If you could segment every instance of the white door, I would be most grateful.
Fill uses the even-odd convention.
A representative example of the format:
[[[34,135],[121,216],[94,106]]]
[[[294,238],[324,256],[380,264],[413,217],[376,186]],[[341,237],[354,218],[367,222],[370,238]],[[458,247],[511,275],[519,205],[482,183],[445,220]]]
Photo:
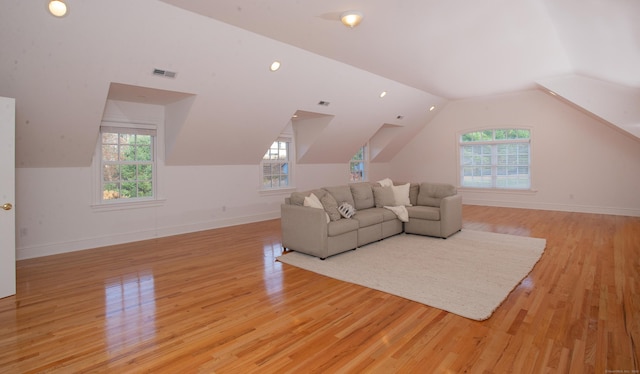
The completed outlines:
[[[15,99],[11,98],[0,97],[0,299],[9,296],[16,294],[16,266],[15,243],[15,141]]]

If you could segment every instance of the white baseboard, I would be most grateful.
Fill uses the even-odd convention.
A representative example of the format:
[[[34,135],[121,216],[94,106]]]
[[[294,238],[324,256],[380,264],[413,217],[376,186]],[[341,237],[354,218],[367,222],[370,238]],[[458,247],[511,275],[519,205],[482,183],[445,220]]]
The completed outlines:
[[[491,200],[481,199],[473,199],[465,197],[463,200],[463,204],[470,205],[491,206],[540,210],[561,211],[583,213],[601,214],[640,217],[640,210],[637,209],[625,208],[603,207],[593,206],[573,205],[563,204],[539,203]]]
[[[25,247],[18,247],[16,251],[16,259],[20,260],[83,250],[144,240],[207,230],[279,218],[281,211],[273,211],[268,213],[202,222],[176,226],[158,228],[142,231],[116,234],[105,236]],[[543,203],[530,203],[469,198],[465,197],[463,203],[467,205],[474,205],[543,210],[560,211],[640,217],[640,210],[636,209],[589,206]]]
[[[16,260],[21,260],[52,255],[107,246],[182,234],[256,222],[279,218],[280,216],[280,211],[276,211],[254,215],[215,220],[184,225],[158,228],[143,231],[114,234],[105,236],[62,242],[26,247],[18,247],[16,250]]]

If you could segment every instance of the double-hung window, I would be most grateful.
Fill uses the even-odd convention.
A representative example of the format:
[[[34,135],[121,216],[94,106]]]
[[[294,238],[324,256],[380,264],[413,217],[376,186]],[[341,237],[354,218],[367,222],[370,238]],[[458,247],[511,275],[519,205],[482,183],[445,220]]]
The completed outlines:
[[[361,182],[367,180],[366,165],[367,160],[366,153],[367,148],[365,144],[355,154],[350,161],[350,182]]]
[[[279,138],[278,140],[274,141],[263,157],[261,164],[262,172],[262,190],[289,188],[291,185],[291,164],[290,160],[291,154],[291,138]]]
[[[489,129],[461,134],[459,141],[460,163],[459,172],[461,187],[509,189],[531,189],[531,131],[527,129]]]
[[[100,185],[102,202],[113,202],[126,199],[127,201],[146,200],[154,199],[156,195],[156,145],[156,126],[150,125],[117,124],[108,125],[102,124],[100,132],[100,157],[101,161],[100,168],[101,172]]]

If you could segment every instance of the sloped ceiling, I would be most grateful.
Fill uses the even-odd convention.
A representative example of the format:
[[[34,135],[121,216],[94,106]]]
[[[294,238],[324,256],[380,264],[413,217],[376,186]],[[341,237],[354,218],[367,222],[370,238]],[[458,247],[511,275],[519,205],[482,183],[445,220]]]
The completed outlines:
[[[16,166],[21,167],[73,167],[90,165],[107,99],[136,101],[167,106],[166,162],[171,165],[212,165],[257,164],[272,141],[277,138],[298,110],[330,116],[331,120],[308,144],[302,163],[344,163],[368,140],[375,146],[375,162],[387,162],[451,100],[534,88],[554,77],[582,75],[635,89],[640,86],[640,2],[627,0],[595,1],[559,0],[491,1],[485,2],[420,0],[391,2],[382,0],[301,2],[296,0],[260,1],[141,0],[100,2],[68,0],[70,14],[60,19],[47,14],[45,1],[8,1],[0,15],[0,96],[16,97]],[[361,26],[351,30],[338,23],[339,13],[352,7],[365,13]],[[174,79],[152,75],[154,67],[178,72]],[[267,68],[275,59],[282,61],[282,68],[273,74]],[[566,93],[578,89],[562,83]],[[332,103],[327,107],[316,105],[320,100]],[[389,93],[383,100],[379,97],[381,90]]]
[[[536,80],[564,74],[577,73],[628,86],[640,86],[640,2],[632,0],[498,0],[478,1],[456,0],[414,0],[410,1],[366,0],[347,1],[339,0],[310,1],[288,0],[271,1],[239,0],[228,1],[162,0],[168,3],[322,55],[449,99],[467,98],[533,88]],[[364,19],[358,27],[347,31],[339,22],[339,13],[353,8],[364,13]]]

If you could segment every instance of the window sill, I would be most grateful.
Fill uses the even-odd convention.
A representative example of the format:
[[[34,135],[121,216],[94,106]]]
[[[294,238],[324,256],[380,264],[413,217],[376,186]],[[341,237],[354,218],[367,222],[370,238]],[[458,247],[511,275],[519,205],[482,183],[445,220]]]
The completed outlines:
[[[286,187],[288,188],[274,189],[262,189],[258,190],[259,194],[262,196],[284,195],[287,195],[297,190],[296,187]]]
[[[467,192],[490,193],[496,193],[513,194],[517,194],[530,195],[535,194],[539,191],[536,189],[513,189],[491,188],[484,188],[476,187],[478,188],[470,187],[458,187],[457,190],[463,192]]]
[[[167,201],[164,199],[156,199],[152,200],[130,201],[122,201],[106,203],[98,204],[92,204],[91,207],[94,212],[100,212],[113,211],[135,209],[162,206]]]

